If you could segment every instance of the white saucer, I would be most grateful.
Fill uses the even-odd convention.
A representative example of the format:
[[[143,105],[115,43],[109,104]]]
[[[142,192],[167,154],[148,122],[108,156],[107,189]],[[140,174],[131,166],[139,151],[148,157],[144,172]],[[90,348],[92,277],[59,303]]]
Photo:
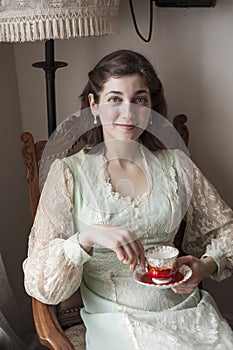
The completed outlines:
[[[168,283],[164,284],[159,284],[147,283],[142,281],[142,277],[145,275],[146,271],[139,268],[136,268],[133,273],[133,278],[136,282],[145,286],[150,287],[156,288],[163,289],[171,288],[177,286],[181,284],[190,278],[192,274],[192,271],[190,267],[186,265],[183,265],[178,268],[178,272],[181,272],[183,275],[184,276],[182,280],[175,282]]]

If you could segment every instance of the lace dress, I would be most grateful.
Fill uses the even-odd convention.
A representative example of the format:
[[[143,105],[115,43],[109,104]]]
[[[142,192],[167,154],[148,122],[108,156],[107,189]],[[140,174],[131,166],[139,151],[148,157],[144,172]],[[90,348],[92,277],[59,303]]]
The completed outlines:
[[[77,234],[90,224],[108,224],[127,227],[135,231],[146,249],[155,245],[163,244],[172,245],[181,219],[185,214],[187,222],[183,248],[188,253],[197,257],[212,256],[218,267],[217,271],[212,277],[219,280],[229,277],[232,273],[233,263],[233,212],[220,198],[216,191],[186,155],[180,151],[160,151],[153,153],[142,148],[148,184],[148,192],[138,198],[122,197],[112,189],[106,169],[106,162],[102,154],[88,155],[82,151],[68,158],[57,160],[53,163],[43,190],[34,224],[30,234],[28,256],[24,263],[25,285],[28,294],[46,303],[55,304],[70,297],[80,286],[84,304],[81,314],[86,328],[86,350],[139,350],[182,349],[229,350],[233,348],[233,333],[225,320],[223,320],[211,296],[206,292],[196,288],[192,294],[186,295],[176,294],[170,289],[148,288],[134,281],[128,266],[122,264],[113,252],[99,246],[94,246],[90,255],[78,245]]]

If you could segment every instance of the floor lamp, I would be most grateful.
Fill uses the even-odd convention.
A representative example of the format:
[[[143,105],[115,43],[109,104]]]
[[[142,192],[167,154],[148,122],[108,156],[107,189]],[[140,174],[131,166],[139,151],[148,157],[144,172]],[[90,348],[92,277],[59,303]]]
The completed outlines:
[[[0,42],[9,42],[13,43],[31,41],[41,40],[45,41],[45,62],[34,62],[33,66],[37,68],[41,68],[45,71],[46,85],[47,105],[48,135],[50,136],[56,128],[56,111],[55,88],[55,74],[57,69],[65,67],[68,63],[55,61],[54,56],[54,39],[66,39],[78,37],[84,37],[108,35],[117,32],[118,28],[118,18],[119,4],[120,0],[110,0],[106,1],[100,0],[63,0],[43,0],[39,1],[33,0],[21,0],[20,2],[13,0],[4,1],[0,0]]]

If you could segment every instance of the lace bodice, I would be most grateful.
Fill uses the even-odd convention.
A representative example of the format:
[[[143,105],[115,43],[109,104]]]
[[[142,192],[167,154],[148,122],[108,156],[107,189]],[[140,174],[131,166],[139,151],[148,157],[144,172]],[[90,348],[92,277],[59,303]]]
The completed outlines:
[[[77,232],[82,231],[87,225],[101,223],[127,227],[134,230],[146,248],[160,243],[172,245],[181,220],[185,216],[187,222],[183,245],[185,251],[198,257],[206,256],[212,256],[218,265],[218,271],[211,277],[218,279],[226,278],[231,274],[233,266],[233,216],[232,211],[221,199],[217,192],[200,171],[185,154],[179,151],[161,151],[154,153],[144,150],[150,184],[148,194],[134,200],[112,194],[106,177],[104,159],[101,155],[87,155],[82,151],[68,158],[61,160],[56,160],[52,165],[42,192],[35,220],[29,238],[28,256],[23,265],[25,276],[25,287],[28,294],[46,303],[56,304],[72,295],[79,287],[83,276],[87,284],[90,279],[95,279],[96,293],[114,302],[116,298],[127,300],[120,285],[121,278],[126,278],[129,284],[131,275],[128,267],[118,262],[113,252],[94,245],[92,256],[88,254],[78,245]],[[117,291],[114,279],[119,281]],[[140,307],[148,309],[149,305]]]

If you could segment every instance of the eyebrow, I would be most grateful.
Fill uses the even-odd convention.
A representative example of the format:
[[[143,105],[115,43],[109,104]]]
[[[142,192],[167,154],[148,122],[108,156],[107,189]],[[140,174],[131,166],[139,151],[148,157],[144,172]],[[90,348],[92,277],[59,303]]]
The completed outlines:
[[[110,94],[114,94],[123,95],[123,94],[122,92],[113,90],[114,91],[110,91],[105,94],[105,96],[109,95]],[[137,90],[134,95],[137,95],[143,93],[149,94],[150,93],[146,90],[142,89],[141,90]]]
[[[149,94],[149,91],[148,91],[144,89],[140,90],[137,90],[135,94],[136,95],[143,93]]]
[[[123,93],[119,91],[113,91],[115,90],[111,91],[110,91],[105,94],[105,96],[106,96],[110,94],[116,94],[123,95]]]

